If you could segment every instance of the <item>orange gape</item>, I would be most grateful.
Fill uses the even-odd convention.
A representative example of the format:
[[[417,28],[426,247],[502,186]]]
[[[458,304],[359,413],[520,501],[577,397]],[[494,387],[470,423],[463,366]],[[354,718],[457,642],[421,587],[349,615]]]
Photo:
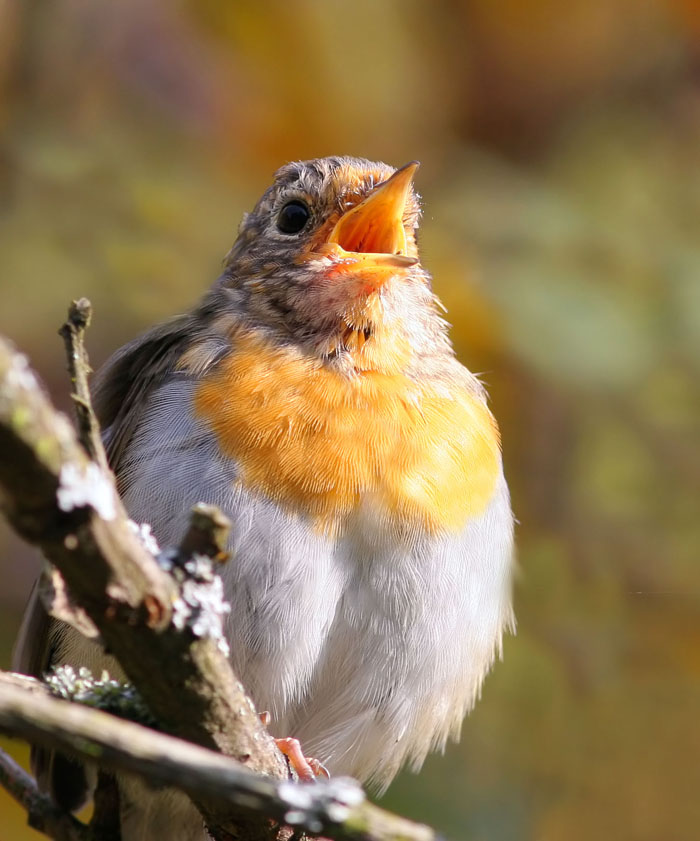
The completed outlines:
[[[417,384],[402,374],[365,370],[350,379],[291,347],[269,343],[251,331],[237,331],[232,352],[196,389],[195,412],[206,420],[217,436],[222,453],[238,462],[243,485],[276,500],[283,506],[310,516],[322,531],[335,535],[366,493],[387,511],[397,526],[419,527],[431,533],[460,531],[469,519],[482,513],[492,498],[500,470],[498,427],[484,404],[465,389],[451,391],[448,397],[430,383]]]

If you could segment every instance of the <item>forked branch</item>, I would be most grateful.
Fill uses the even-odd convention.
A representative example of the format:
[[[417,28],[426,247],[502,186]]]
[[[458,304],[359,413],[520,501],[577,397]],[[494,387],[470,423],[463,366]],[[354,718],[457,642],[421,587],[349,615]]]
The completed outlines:
[[[190,627],[171,622],[180,594],[177,581],[164,570],[130,523],[106,467],[87,387],[88,362],[81,339],[89,317],[89,303],[75,304],[62,331],[70,352],[81,444],[68,420],[54,409],[24,357],[0,338],[0,496],[8,520],[21,536],[38,547],[60,573],[73,601],[85,614],[129,677],[164,732],[158,733],[98,711],[62,702],[4,677],[0,682],[0,727],[39,743],[95,757],[107,768],[131,768],[155,781],[181,786],[193,797],[214,839],[244,838],[250,841],[289,838],[284,821],[334,838],[368,841],[430,841],[433,831],[388,814],[359,798],[357,788],[340,788],[355,802],[343,804],[331,784],[304,787],[288,782],[288,768],[213,636],[197,636]],[[198,551],[220,559],[226,523],[210,510],[197,511],[179,553]],[[70,816],[55,815],[42,826],[54,838],[78,839],[62,832],[77,831]],[[3,763],[5,783],[32,796],[43,797]]]

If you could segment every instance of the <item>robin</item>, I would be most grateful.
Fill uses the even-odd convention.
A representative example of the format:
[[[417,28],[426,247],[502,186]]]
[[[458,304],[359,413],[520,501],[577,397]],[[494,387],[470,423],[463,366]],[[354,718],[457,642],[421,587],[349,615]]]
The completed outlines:
[[[405,762],[418,770],[427,754],[456,736],[513,621],[510,592],[513,520],[501,460],[498,429],[478,379],[457,361],[415,242],[421,208],[413,186],[416,161],[399,169],[357,158],[333,157],[284,165],[251,213],[245,215],[221,276],[196,309],[155,328],[117,352],[96,377],[95,402],[111,464],[130,517],[150,524],[161,545],[177,545],[195,502],[217,504],[232,519],[231,560],[222,573],[231,609],[227,630],[233,666],[259,709],[269,710],[273,734],[295,737],[334,774],[347,774],[384,789]],[[178,839],[205,838],[200,817],[181,795],[140,791],[134,782],[122,786],[123,841],[165,834]],[[35,604],[19,646],[19,665],[36,674],[59,662],[120,674],[119,666],[97,646],[54,622],[37,623]],[[71,808],[85,796],[88,776],[79,767],[38,752],[36,771],[43,784]]]

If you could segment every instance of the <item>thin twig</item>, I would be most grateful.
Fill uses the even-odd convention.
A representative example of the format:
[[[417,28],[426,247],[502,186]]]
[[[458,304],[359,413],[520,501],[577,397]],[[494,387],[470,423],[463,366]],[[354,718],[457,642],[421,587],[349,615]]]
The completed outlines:
[[[40,792],[34,779],[13,759],[0,748],[0,784],[27,812],[29,825],[38,831],[48,835],[58,841],[96,841],[90,829],[75,818],[56,807],[50,798]]]
[[[84,336],[91,319],[91,304],[87,298],[81,298],[72,302],[68,314],[68,318],[58,331],[64,340],[71,383],[73,388],[72,397],[76,415],[79,440],[90,458],[106,470],[108,466],[106,454],[101,439],[99,426],[92,408],[88,380],[88,375],[92,372],[84,342]]]

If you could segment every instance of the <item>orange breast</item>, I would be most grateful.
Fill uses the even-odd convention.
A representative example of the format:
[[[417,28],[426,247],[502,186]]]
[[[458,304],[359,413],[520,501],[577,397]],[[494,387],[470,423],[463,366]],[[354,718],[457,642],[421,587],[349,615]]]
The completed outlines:
[[[371,495],[372,503],[383,507],[396,524],[422,528],[434,533],[461,531],[468,519],[483,512],[493,494],[500,468],[498,431],[490,412],[479,398],[463,388],[447,394],[432,384],[419,385],[402,375],[365,371],[350,379],[292,348],[273,346],[251,333],[236,334],[234,352],[197,387],[194,411],[212,427],[223,453],[238,462],[242,484],[279,502],[284,507],[307,514],[323,532],[337,533],[365,495]]]

